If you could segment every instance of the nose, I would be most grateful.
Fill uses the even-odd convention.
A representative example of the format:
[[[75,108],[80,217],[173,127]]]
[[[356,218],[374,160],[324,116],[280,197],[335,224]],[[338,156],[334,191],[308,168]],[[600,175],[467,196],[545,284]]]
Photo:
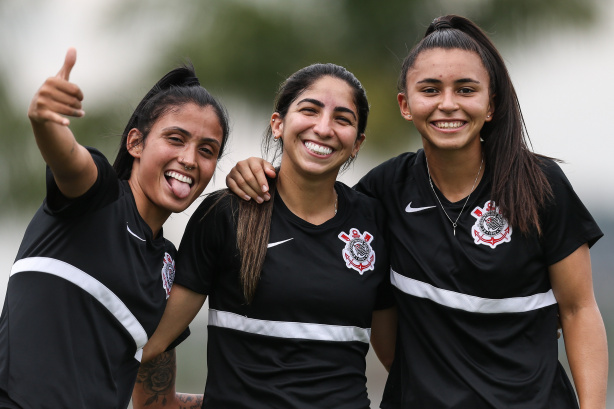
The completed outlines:
[[[333,133],[333,129],[331,125],[333,118],[328,115],[323,114],[318,117],[315,125],[313,129],[315,133],[322,137],[330,137]]]
[[[186,148],[179,157],[178,160],[179,164],[183,166],[185,170],[190,170],[195,168],[197,164],[196,161],[196,157],[195,159],[196,154],[192,149],[188,148]]]
[[[446,90],[442,92],[441,99],[439,105],[439,109],[445,112],[450,112],[459,108],[456,101],[456,96],[453,90]]]

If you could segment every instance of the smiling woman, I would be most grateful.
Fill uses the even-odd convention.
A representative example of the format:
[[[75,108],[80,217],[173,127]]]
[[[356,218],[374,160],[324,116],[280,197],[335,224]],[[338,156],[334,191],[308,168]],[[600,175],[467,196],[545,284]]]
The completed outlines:
[[[224,190],[205,199],[190,219],[181,243],[178,259],[179,270],[163,319],[144,351],[143,362],[133,397],[134,409],[164,407],[165,396],[174,394],[174,379],[170,379],[165,390],[151,388],[154,379],[174,368],[163,351],[185,328],[208,297],[209,301],[207,380],[203,408],[304,408],[369,409],[365,373],[365,358],[371,341],[384,365],[391,363],[394,347],[395,318],[388,278],[388,265],[381,210],[375,201],[336,181],[340,168],[355,157],[363,141],[369,107],[365,92],[358,80],[344,68],[331,64],[314,64],[293,74],[281,86],[264,140],[265,146],[274,146],[282,155],[276,186],[271,189],[272,200],[263,205],[243,201]]]
[[[27,228],[12,269],[0,323],[0,408],[30,409],[43,407],[124,408],[128,405],[143,348],[159,322],[175,275],[175,247],[162,236],[162,225],[171,213],[185,210],[202,192],[211,178],[228,136],[228,126],[224,108],[199,84],[192,67],[177,68],[162,78],[139,103],[123,133],[119,151],[113,167],[98,150],[80,145],[68,127],[69,121],[65,116],[81,117],[83,94],[77,85],[68,81],[76,59],[76,51],[70,48],[59,74],[46,80],[32,100],[28,113],[39,149],[47,165],[47,197]]]

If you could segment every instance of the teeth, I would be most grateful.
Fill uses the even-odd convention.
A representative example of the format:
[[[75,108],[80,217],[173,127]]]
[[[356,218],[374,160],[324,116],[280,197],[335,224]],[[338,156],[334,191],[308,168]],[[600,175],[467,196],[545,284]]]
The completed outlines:
[[[437,126],[439,128],[445,129],[458,128],[460,127],[465,123],[461,121],[456,121],[454,122],[435,122],[435,126]]]
[[[191,185],[193,182],[192,178],[182,175],[174,171],[166,171],[165,176],[171,177],[180,181]]]
[[[307,149],[315,153],[323,155],[327,155],[333,152],[333,149],[331,148],[319,145],[312,142],[306,142],[305,145]]]

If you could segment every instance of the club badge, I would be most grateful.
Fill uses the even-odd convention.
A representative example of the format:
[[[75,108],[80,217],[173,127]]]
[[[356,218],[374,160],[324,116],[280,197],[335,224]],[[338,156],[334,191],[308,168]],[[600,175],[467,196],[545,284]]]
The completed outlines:
[[[162,270],[161,272],[162,278],[163,287],[166,293],[166,298],[168,299],[174,281],[175,275],[175,263],[169,253],[165,253]]]
[[[472,235],[476,244],[481,244],[489,246],[493,249],[500,244],[511,241],[512,229],[508,222],[503,216],[498,208],[493,201],[487,201],[482,209],[478,205],[471,213],[477,220],[472,228]]]
[[[342,255],[347,267],[354,269],[362,275],[366,270],[374,270],[375,260],[375,253],[370,244],[374,238],[371,234],[365,231],[362,235],[357,229],[350,229],[350,232],[347,234],[343,232],[338,235],[339,239],[345,242],[346,244],[342,251]]]

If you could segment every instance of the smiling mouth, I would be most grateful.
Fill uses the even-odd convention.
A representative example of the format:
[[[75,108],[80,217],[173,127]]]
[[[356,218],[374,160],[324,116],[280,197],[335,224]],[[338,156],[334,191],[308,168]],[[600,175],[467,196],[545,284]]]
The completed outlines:
[[[168,171],[164,174],[174,194],[181,199],[185,199],[189,195],[191,187],[193,183],[193,179],[174,171]]]
[[[467,122],[461,121],[436,121],[432,124],[436,127],[442,129],[456,129],[462,127]]]
[[[310,151],[317,154],[322,155],[328,155],[332,153],[333,149],[329,147],[323,146],[309,141],[304,143],[304,146]]]

